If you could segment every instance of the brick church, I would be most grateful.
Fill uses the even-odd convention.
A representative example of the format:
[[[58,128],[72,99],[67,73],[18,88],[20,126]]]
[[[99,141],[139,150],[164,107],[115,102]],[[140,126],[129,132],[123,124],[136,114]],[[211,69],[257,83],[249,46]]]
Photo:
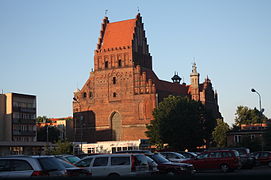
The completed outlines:
[[[211,109],[215,118],[221,118],[218,105],[217,93],[213,91],[212,84],[208,76],[203,83],[199,83],[200,74],[197,72],[197,68],[194,62],[190,76],[191,84],[187,85],[181,82],[181,78],[176,74],[172,77],[172,82],[165,81],[158,78],[152,68],[152,60],[146,38],[141,15],[137,14],[136,18],[115,22],[109,22],[108,17],[104,17],[101,27],[100,35],[94,57],[94,67],[88,79],[80,91],[78,88],[74,93],[73,104],[73,109],[75,133],[74,138],[75,141],[93,142],[110,140],[117,141],[148,139],[145,135],[146,125],[153,119],[152,112],[155,107],[168,95],[173,95],[188,96],[194,100],[201,101],[207,108]]]

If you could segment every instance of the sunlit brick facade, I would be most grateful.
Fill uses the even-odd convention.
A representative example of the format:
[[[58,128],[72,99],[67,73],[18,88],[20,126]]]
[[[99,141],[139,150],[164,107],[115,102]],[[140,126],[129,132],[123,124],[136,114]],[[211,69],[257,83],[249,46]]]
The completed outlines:
[[[176,75],[172,78],[173,82],[161,80],[157,77],[152,68],[152,57],[150,54],[141,17],[139,13],[135,19],[131,19],[117,22],[110,23],[106,16],[103,20],[100,35],[94,57],[94,68],[82,89],[74,92],[73,108],[75,129],[76,136],[75,140],[78,141],[92,142],[110,140],[130,140],[147,139],[145,133],[147,124],[153,119],[152,112],[159,102],[169,95],[175,95],[188,96],[195,100],[200,101],[213,111],[214,117],[221,117],[218,107],[217,94],[213,90],[210,79],[207,77],[204,83],[199,84],[199,74],[196,69],[196,64],[194,64],[190,75],[191,79],[191,86],[184,83],[180,84],[180,78]]]

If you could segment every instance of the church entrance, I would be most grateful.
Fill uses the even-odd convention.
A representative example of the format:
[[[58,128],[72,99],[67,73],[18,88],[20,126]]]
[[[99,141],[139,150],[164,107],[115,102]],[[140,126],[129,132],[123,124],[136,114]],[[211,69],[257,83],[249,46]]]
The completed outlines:
[[[112,140],[115,141],[120,141],[121,139],[121,134],[122,126],[121,117],[119,113],[118,112],[114,112],[113,114],[112,112],[111,121],[112,136]]]

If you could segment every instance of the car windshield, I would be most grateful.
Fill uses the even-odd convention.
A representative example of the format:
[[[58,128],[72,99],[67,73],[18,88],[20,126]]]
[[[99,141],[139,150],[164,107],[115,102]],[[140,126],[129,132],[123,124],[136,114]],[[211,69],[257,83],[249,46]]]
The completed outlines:
[[[51,157],[48,157],[44,158],[38,158],[38,160],[40,163],[42,167],[42,169],[49,171],[63,170],[65,169],[64,165],[61,164],[57,159],[58,158]]]
[[[152,154],[154,155],[150,155],[150,156],[155,162],[159,164],[162,163],[170,162],[170,161],[166,159],[166,158],[159,154]]]
[[[69,162],[74,163],[80,160],[80,158],[76,156],[67,156],[65,157]]]
[[[240,156],[241,155],[247,155],[247,151],[244,149],[237,149],[237,150]]]
[[[61,159],[57,159],[64,165],[65,168],[72,168],[77,167]]]

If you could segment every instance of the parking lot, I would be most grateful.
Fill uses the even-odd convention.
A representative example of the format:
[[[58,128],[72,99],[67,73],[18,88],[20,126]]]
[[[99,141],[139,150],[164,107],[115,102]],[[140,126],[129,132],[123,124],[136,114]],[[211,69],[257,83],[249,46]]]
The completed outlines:
[[[271,176],[271,168],[266,166],[258,166],[260,167],[255,167],[251,169],[240,169],[233,172],[223,173],[219,171],[212,171],[198,172],[194,175],[197,176],[261,176],[266,175]]]

